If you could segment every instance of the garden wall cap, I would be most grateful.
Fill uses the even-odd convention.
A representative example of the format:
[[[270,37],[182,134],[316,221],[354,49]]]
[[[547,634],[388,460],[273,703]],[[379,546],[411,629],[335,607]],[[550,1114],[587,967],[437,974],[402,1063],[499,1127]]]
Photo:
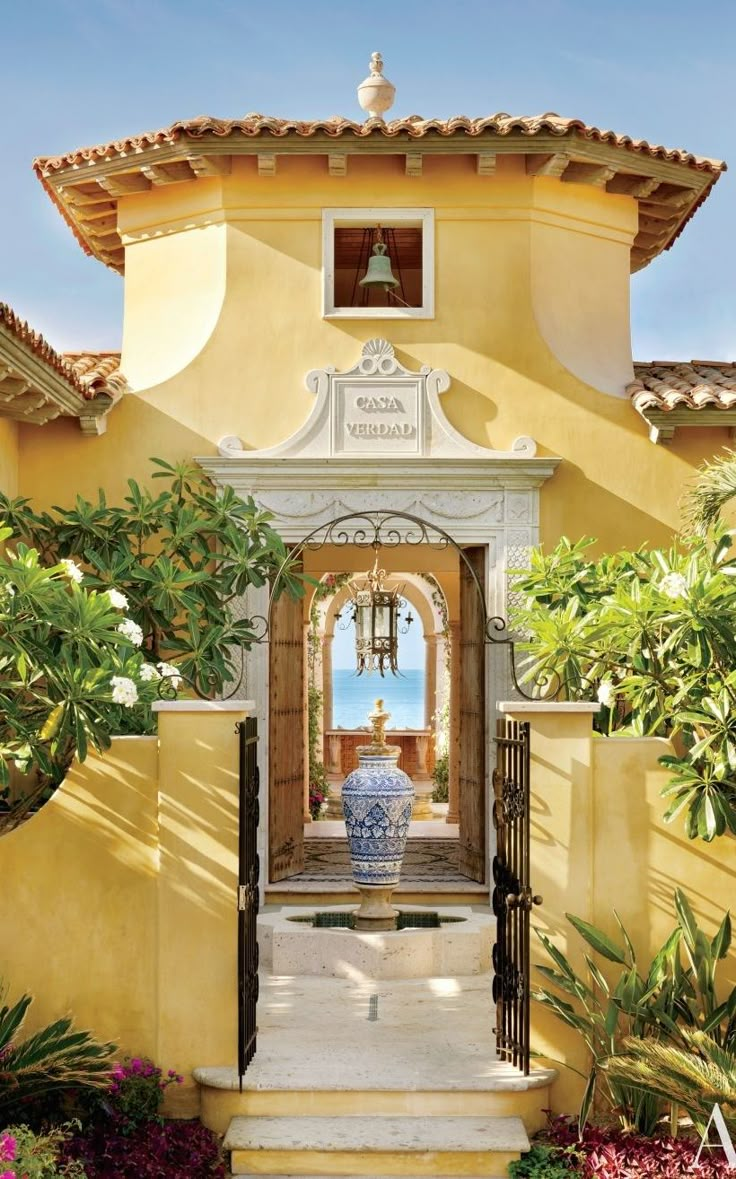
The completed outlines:
[[[635,198],[639,203],[639,229],[631,254],[632,270],[639,269],[672,244],[727,166],[723,161],[631,137],[550,112],[529,116],[514,116],[503,112],[477,118],[459,115],[446,119],[426,119],[416,115],[388,121],[374,117],[361,122],[341,117],[316,120],[292,120],[253,113],[232,120],[201,116],[154,130],[57,155],[38,156],[34,161],[35,172],[85,251],[122,273],[125,253],[117,224],[117,200],[164,185],[203,178],[228,178],[233,156],[258,157],[258,174],[274,176],[277,155],[293,153],[329,156],[359,154],[478,154],[478,174],[482,181],[493,176],[497,156],[506,155],[525,160],[527,175],[571,181]],[[344,159],[336,171],[344,174]]]
[[[558,714],[591,714],[598,713],[601,708],[600,703],[587,701],[553,701],[541,700],[517,700],[498,702],[497,707],[498,711],[503,714],[545,713]]]
[[[152,710],[157,713],[161,712],[178,713],[207,712],[239,712],[254,713],[256,709],[256,703],[252,700],[235,699],[231,700],[200,700],[187,699],[172,701],[157,701],[153,703]]]

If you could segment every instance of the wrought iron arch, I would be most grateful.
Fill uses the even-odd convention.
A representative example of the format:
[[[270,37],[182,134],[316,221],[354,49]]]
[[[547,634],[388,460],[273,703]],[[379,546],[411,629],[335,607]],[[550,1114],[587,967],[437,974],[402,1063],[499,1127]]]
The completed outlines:
[[[255,616],[250,620],[261,625],[256,641],[267,641],[273,604],[285,589],[285,575],[307,550],[315,551],[328,545],[339,547],[353,546],[362,549],[395,548],[403,544],[428,546],[438,551],[451,549],[457,553],[471,579],[480,600],[482,610],[484,643],[505,647],[509,650],[512,681],[515,690],[522,699],[554,698],[560,690],[549,691],[551,677],[538,682],[539,695],[529,695],[521,686],[516,667],[515,639],[508,633],[507,621],[501,616],[490,614],[485,590],[474,567],[460,544],[444,528],[404,511],[379,510],[347,513],[317,526],[292,548],[282,562],[273,580],[269,597],[267,617]]]

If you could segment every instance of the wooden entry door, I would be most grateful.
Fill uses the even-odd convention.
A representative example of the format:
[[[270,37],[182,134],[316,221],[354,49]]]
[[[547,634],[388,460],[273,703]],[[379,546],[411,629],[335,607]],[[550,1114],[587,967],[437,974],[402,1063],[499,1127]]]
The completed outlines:
[[[276,882],[297,874],[304,869],[304,809],[306,764],[304,735],[306,700],[304,645],[303,602],[283,593],[272,605],[269,635],[269,877],[271,882]]]
[[[485,590],[486,580],[486,547],[474,546],[463,550],[483,589],[482,597],[466,561],[460,560],[460,681],[456,688],[459,703],[460,737],[458,806],[459,816],[459,870],[470,879],[483,883],[486,877],[486,704]]]

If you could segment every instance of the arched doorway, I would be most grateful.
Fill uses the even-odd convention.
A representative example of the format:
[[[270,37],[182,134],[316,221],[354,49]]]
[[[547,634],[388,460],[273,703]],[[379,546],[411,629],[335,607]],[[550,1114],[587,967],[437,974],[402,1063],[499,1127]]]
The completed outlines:
[[[443,578],[452,584],[456,610],[456,654],[450,672],[450,702],[449,751],[457,799],[459,833],[457,859],[458,876],[485,887],[488,879],[487,764],[486,682],[488,671],[486,646],[488,615],[486,604],[487,555],[484,546],[462,547],[443,529],[406,513],[364,512],[342,516],[313,530],[293,551],[311,577],[335,577],[336,568],[343,579],[366,566],[366,548],[378,547],[389,578],[402,579],[407,593],[421,609],[429,639],[438,639],[438,607],[420,586]],[[308,761],[303,742],[306,714],[310,605],[285,597],[275,587],[272,600],[269,665],[269,859],[271,884],[303,876]],[[331,604],[317,614],[323,638],[330,638],[330,627],[345,593],[334,593]],[[435,640],[429,657],[436,691],[438,645]],[[345,761],[343,735],[339,772],[345,775],[353,766]],[[436,702],[425,701],[425,714],[435,715]],[[323,649],[320,653],[322,681],[326,662]],[[361,734],[354,734],[353,755]],[[411,560],[416,568],[406,574]],[[421,736],[431,737],[431,726]],[[450,616],[442,627],[449,630]],[[446,645],[450,635],[441,635]]]
[[[414,819],[424,822],[446,817],[441,804],[438,811],[431,803],[437,758],[446,761],[449,744],[449,610],[441,582],[433,575],[399,571],[387,580],[387,589],[400,589],[403,606],[399,616],[398,661],[402,673],[377,682],[376,676],[356,676],[354,623],[347,607],[350,597],[350,581],[361,575],[358,569],[351,574],[333,573],[323,575],[314,593],[310,613],[309,697],[320,701],[319,732],[321,758],[327,770],[330,792],[325,814],[331,819],[342,819],[340,794],[342,781],[355,763],[355,745],[365,737],[367,714],[379,694],[391,716],[392,742],[402,747],[402,763],[414,780],[416,793]]]

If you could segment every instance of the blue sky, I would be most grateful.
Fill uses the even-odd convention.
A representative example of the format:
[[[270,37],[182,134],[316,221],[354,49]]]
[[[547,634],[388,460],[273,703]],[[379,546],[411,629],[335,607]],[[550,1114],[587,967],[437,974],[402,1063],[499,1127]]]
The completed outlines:
[[[379,48],[398,93],[393,114],[437,116],[554,111],[649,140],[731,160],[735,173],[727,173],[673,250],[632,280],[634,351],[638,358],[736,359],[736,220],[734,202],[736,171],[736,4],[731,0],[459,0],[398,0],[375,6],[351,0],[51,0],[0,0],[3,183],[0,192],[0,295],[59,348],[117,348],[121,337],[122,281],[82,253],[30,169],[33,155],[58,153],[205,113],[229,117],[252,111],[301,118],[344,114],[360,118],[354,88],[365,75],[370,52]]]

